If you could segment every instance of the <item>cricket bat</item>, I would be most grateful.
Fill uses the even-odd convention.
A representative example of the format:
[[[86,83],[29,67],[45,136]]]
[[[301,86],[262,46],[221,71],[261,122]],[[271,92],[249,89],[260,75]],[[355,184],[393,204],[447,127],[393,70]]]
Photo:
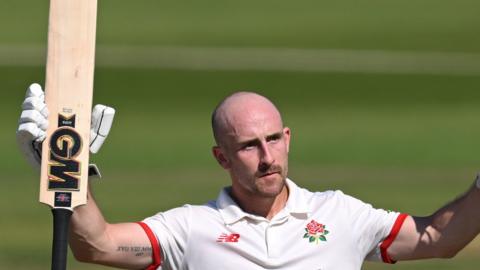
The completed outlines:
[[[75,207],[86,203],[87,199],[88,170],[89,158],[89,143],[93,89],[96,24],[97,0],[50,0],[47,60],[45,90],[45,100],[49,111],[47,136],[42,146],[42,159],[39,202],[49,205],[52,209],[54,224],[52,255],[52,270],[65,270],[68,246],[68,230],[70,217]]]

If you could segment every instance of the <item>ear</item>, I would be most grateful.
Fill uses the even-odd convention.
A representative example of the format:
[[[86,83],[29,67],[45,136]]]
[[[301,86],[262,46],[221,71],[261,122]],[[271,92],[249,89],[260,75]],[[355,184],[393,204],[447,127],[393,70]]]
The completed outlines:
[[[215,146],[213,147],[212,148],[212,153],[215,158],[220,165],[221,166],[225,169],[229,169],[230,167],[229,161],[228,160],[222,150],[219,146]]]
[[[283,132],[283,137],[285,141],[287,152],[288,154],[289,150],[290,140],[291,135],[291,131],[288,127],[284,127]]]

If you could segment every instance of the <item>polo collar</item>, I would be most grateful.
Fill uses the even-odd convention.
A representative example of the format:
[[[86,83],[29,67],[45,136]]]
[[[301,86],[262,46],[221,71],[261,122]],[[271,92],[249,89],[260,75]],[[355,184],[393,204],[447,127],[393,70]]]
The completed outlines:
[[[289,197],[286,204],[285,209],[292,215],[299,218],[307,218],[312,211],[309,205],[306,190],[297,186],[293,181],[287,178],[287,185],[289,189]]]
[[[237,205],[230,195],[231,187],[226,187],[221,190],[216,202],[217,207],[225,223],[226,224],[230,225],[244,218],[248,218],[259,222],[264,221],[268,221],[266,218],[245,212]],[[278,215],[289,215],[297,218],[306,219],[311,211],[304,193],[304,190],[300,188],[291,180],[287,178],[286,181],[289,192],[289,196],[285,208],[276,215],[272,220],[276,220]]]

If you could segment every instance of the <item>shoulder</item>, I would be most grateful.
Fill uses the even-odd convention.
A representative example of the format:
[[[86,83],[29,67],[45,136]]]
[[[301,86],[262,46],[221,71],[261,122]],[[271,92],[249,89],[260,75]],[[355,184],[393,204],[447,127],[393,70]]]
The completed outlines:
[[[220,216],[216,207],[215,200],[203,205],[192,205],[188,204],[165,211],[160,212],[143,220],[147,225],[157,232],[165,232],[169,231],[171,232],[175,231],[188,236],[190,230],[198,226],[202,226],[219,220]]]
[[[310,201],[314,201],[317,200],[319,201],[337,199],[341,199],[349,195],[345,195],[341,190],[334,190],[316,191],[312,191],[306,188],[299,186],[293,181],[292,180],[287,178],[287,184],[291,193],[290,195],[292,195],[295,197],[306,199]]]
[[[287,204],[290,209],[301,212],[304,211],[312,213],[320,213],[318,212],[335,214],[336,211],[342,211],[346,209],[345,205],[349,203],[349,196],[344,194],[341,190],[329,190],[323,191],[313,192],[305,188],[300,187],[296,185],[292,180],[288,180],[288,184],[290,192],[289,196],[289,200]]]
[[[345,193],[341,190],[330,190],[313,192],[308,190],[304,188],[298,188],[297,191],[301,197],[303,197],[306,202],[310,207],[310,209],[320,211],[332,211],[338,214],[342,213],[348,215],[356,213],[363,208],[371,208],[371,205]]]
[[[214,214],[218,212],[218,209],[216,205],[216,201],[212,200],[202,205],[197,205],[185,204],[185,205],[160,212],[148,218],[149,219],[157,220],[166,219],[189,219],[196,216],[201,216],[207,214]]]
[[[373,208],[371,204],[365,202],[357,198],[347,194],[340,190],[329,190],[331,191],[319,192],[315,193],[317,198],[320,200],[326,201],[338,209],[345,211],[350,214],[351,213],[355,213],[362,209],[368,209]]]
[[[347,203],[352,200],[357,200],[354,198],[344,193],[343,191],[339,190],[333,190],[317,191],[313,192],[303,188],[299,188],[299,189],[303,196],[304,196],[309,199],[310,203],[321,204],[330,204]]]
[[[343,204],[362,205],[367,204],[363,202],[363,201],[343,192],[342,190],[329,190],[312,192],[308,190],[303,188],[299,188],[300,192],[302,192],[305,197],[310,197],[312,201],[323,203],[338,203]]]

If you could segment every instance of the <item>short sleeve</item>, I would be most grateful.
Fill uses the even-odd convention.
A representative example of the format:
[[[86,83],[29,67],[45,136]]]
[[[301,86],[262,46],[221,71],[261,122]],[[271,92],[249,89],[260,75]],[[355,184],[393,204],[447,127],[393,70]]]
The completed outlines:
[[[352,220],[352,229],[357,241],[358,248],[360,252],[366,260],[375,261],[381,261],[389,263],[395,263],[388,256],[386,251],[395,238],[404,220],[407,215],[392,211],[374,208],[371,204],[365,203],[357,199],[342,193],[345,199],[346,207],[348,207]]]
[[[180,269],[182,265],[190,228],[189,228],[191,212],[191,207],[188,205],[173,209],[165,212],[161,212],[151,217],[145,219],[142,223],[146,225],[151,231],[158,241],[159,249],[160,247],[161,265],[156,269]]]

